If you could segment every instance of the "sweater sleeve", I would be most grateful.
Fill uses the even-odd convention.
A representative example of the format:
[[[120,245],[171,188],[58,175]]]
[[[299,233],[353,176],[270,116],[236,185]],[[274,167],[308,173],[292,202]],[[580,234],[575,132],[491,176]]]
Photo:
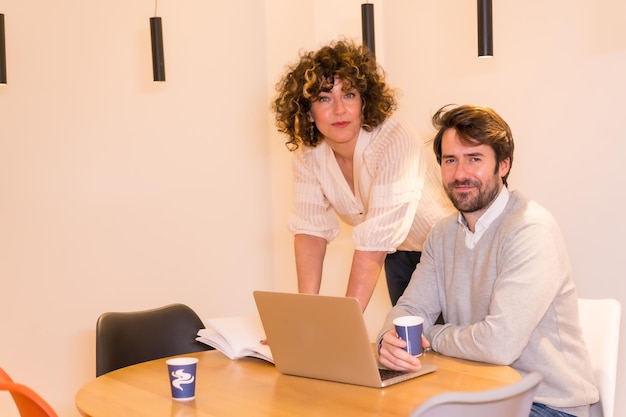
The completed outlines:
[[[407,315],[415,315],[424,318],[424,334],[427,336],[428,329],[432,328],[443,309],[445,299],[445,295],[438,279],[439,275],[433,254],[433,232],[426,239],[420,261],[412,275],[409,284],[395,306],[388,313],[378,337],[378,343],[386,332],[394,328],[393,321],[396,317]],[[441,221],[440,225],[444,223],[448,224],[456,221],[456,214],[447,217]]]

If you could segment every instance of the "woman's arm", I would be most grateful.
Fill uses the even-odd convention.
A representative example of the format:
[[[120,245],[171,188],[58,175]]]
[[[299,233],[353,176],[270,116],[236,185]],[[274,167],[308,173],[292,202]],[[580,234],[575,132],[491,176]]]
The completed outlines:
[[[354,252],[351,270],[346,293],[346,296],[357,298],[363,311],[365,310],[373,293],[379,277],[387,252],[383,251],[361,251],[357,250]]]
[[[320,289],[321,283],[323,262],[325,254],[327,242],[324,238],[305,234],[295,234],[294,239],[295,258],[298,284],[298,291],[301,293],[318,294]]]

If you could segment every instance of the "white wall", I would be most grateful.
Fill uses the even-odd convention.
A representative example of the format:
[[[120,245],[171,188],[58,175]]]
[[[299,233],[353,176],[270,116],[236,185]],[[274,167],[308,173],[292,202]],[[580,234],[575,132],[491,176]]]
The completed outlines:
[[[95,375],[94,328],[98,315],[106,311],[137,310],[180,301],[192,306],[202,317],[254,312],[252,289],[271,288],[270,154],[268,144],[264,4],[257,1],[227,1],[221,7],[205,1],[159,1],[158,13],[163,20],[167,82],[152,83],[149,20],[154,14],[154,1],[0,1],[0,12],[5,14],[9,84],[0,90],[0,362],[15,379],[28,383],[49,400],[61,416],[78,415],[72,400],[77,389]]]
[[[312,49],[340,35],[360,40],[360,0],[245,0],[222,2],[160,0],[157,13],[163,18],[167,82],[152,84],[148,18],[154,15],[154,2],[98,2],[2,0],[0,12],[5,14],[9,85],[0,88],[0,324],[0,366],[41,393],[62,416],[77,416],[72,397],[79,387],[94,376],[94,324],[103,311],[143,309],[179,300],[190,305],[203,317],[253,312],[252,289],[260,288],[295,289],[291,237],[284,228],[291,201],[290,156],[274,127],[268,104],[284,64],[295,60],[300,49]],[[616,297],[626,306],[626,296],[620,288],[619,240],[626,232],[622,208],[626,196],[618,182],[626,172],[619,158],[625,153],[626,131],[622,121],[626,56],[626,33],[619,19],[626,14],[626,4],[612,0],[494,2],[495,59],[476,59],[475,1],[380,0],[375,3],[377,56],[393,85],[402,89],[399,113],[427,138],[432,134],[428,118],[442,104],[474,102],[491,105],[511,123],[517,146],[510,185],[537,199],[554,213],[566,235],[581,297]],[[352,248],[348,227],[329,248],[323,292],[343,294]],[[374,333],[388,307],[383,279],[366,314],[369,329]],[[625,363],[619,361],[618,392],[624,391]],[[11,416],[9,402],[0,394],[0,416]],[[618,396],[615,416],[626,414],[626,403]],[[626,356],[626,332],[622,325],[621,358]]]

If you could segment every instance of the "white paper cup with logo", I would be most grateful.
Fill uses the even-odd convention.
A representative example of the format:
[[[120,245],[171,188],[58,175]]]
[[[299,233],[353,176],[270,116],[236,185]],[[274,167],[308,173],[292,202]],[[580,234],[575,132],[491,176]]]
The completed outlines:
[[[169,359],[166,362],[168,369],[171,390],[172,398],[178,401],[187,401],[195,398],[196,374],[198,359],[191,357],[180,357]]]
[[[423,322],[423,318],[418,316],[402,316],[393,320],[396,332],[400,338],[406,341],[407,345],[404,349],[410,354],[414,356],[420,356],[423,352],[422,342]]]

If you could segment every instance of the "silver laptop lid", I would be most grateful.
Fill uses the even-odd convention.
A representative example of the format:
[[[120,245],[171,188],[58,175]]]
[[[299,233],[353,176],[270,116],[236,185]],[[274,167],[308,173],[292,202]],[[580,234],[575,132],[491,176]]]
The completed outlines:
[[[363,318],[359,303],[356,298],[259,291],[255,291],[254,296],[260,316],[277,369],[284,374],[300,376],[373,387],[382,387],[391,383],[382,383],[375,354]],[[423,371],[417,374],[405,374],[401,380],[434,371],[427,366]]]

